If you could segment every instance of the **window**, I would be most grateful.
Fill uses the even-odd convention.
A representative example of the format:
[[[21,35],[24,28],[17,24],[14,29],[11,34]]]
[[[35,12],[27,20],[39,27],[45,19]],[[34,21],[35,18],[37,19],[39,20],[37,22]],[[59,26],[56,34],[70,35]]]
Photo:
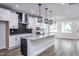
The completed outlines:
[[[65,33],[71,33],[71,24],[73,23],[69,22],[65,22],[67,23],[62,23],[62,32]]]
[[[50,25],[49,29],[50,27],[49,31],[52,32],[57,32],[58,31],[57,28],[58,30],[57,25],[59,24],[56,23],[54,23],[51,25]]]

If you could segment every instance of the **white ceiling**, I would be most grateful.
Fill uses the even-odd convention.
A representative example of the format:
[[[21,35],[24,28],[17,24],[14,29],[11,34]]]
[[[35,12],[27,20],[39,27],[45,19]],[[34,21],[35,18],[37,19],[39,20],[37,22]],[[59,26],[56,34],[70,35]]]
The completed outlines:
[[[66,3],[65,4],[55,3],[42,3],[41,10],[42,8],[42,16],[45,17],[45,10],[46,6],[48,9],[48,17],[49,15],[49,11],[52,10],[53,11],[52,15],[54,16],[52,17],[61,18],[65,18],[63,17],[70,18],[75,17],[79,17],[79,4],[76,4],[70,5]],[[36,3],[4,3],[0,4],[1,5],[3,5],[11,9],[23,12],[32,14],[37,15],[38,15],[38,4]],[[19,7],[17,6],[16,8],[16,5],[19,5]]]

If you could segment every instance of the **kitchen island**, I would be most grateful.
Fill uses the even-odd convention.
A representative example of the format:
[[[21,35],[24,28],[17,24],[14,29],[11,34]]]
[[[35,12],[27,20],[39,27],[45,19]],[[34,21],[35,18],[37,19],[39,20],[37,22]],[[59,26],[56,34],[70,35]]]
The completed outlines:
[[[25,50],[24,53],[27,53],[27,56],[35,56],[39,54],[47,49],[53,45],[54,45],[54,35],[48,34],[50,35],[35,35],[27,37],[25,36],[22,37],[21,42],[24,38],[27,42],[26,44],[24,43],[26,46],[27,44],[27,50],[26,48],[27,52]],[[23,45],[22,44],[22,46],[23,46]]]
[[[9,50],[12,49],[19,47],[20,47],[20,43],[21,45],[20,41],[21,37],[26,36],[26,37],[31,36],[36,34],[25,33],[21,33],[23,34],[16,34],[10,35],[9,40]]]

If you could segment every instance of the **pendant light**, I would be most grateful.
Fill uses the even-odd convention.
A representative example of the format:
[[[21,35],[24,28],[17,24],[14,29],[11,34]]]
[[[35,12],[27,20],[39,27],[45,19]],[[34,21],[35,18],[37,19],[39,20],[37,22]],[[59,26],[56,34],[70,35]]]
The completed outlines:
[[[46,14],[46,18],[44,20],[45,23],[48,24],[47,13],[48,8],[45,8]]]
[[[52,25],[53,24],[52,15],[52,11],[48,11],[50,12],[50,17],[49,24]]]
[[[41,23],[42,22],[41,11],[41,5],[43,4],[38,4],[39,10],[39,16],[37,17],[38,21],[38,23]]]

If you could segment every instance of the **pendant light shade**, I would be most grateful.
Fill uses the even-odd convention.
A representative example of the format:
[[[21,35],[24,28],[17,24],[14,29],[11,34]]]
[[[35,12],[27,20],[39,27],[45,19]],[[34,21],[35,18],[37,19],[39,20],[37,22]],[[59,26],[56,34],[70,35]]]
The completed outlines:
[[[49,20],[49,24],[52,25],[53,24],[53,20]]]
[[[46,18],[44,20],[45,23],[48,24],[47,13],[48,8],[45,8],[46,14]]]
[[[39,16],[37,17],[38,21],[38,23],[41,23],[42,22],[41,11],[41,5],[43,4],[38,4],[39,10]]]
[[[50,17],[49,24],[52,25],[53,24],[52,15],[52,11],[48,11],[50,12]]]

